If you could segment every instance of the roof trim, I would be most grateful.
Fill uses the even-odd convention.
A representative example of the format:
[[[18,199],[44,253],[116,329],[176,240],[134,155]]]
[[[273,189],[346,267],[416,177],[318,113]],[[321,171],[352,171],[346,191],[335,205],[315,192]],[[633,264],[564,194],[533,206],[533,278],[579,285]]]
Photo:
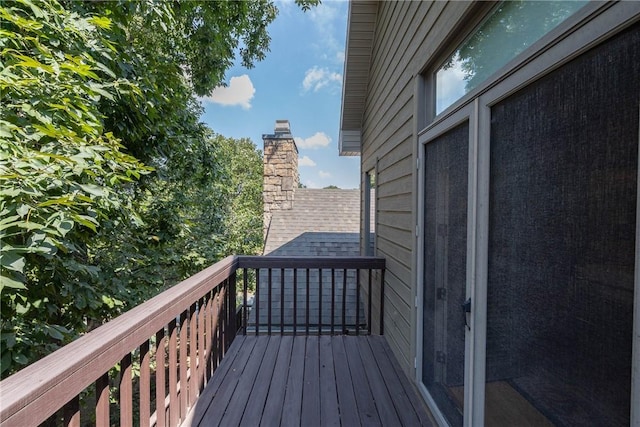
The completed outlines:
[[[339,147],[340,156],[361,155],[361,130],[368,84],[375,26],[377,17],[378,2],[370,0],[351,0],[349,6],[343,77]]]

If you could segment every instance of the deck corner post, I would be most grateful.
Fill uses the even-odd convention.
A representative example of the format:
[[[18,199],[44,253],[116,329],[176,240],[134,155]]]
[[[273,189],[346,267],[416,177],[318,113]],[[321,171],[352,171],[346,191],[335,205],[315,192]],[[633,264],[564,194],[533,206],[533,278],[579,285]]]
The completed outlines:
[[[228,348],[232,342],[235,337],[237,328],[236,315],[236,288],[237,284],[236,271],[234,270],[231,274],[229,278],[229,286],[227,294],[228,302],[227,306],[227,310],[228,322],[227,320],[228,329],[225,334],[225,347]]]

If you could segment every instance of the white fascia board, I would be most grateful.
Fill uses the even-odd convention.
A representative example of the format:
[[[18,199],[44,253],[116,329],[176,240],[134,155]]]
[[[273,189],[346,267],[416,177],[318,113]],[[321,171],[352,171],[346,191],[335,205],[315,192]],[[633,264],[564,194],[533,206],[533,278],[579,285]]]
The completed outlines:
[[[357,156],[361,154],[361,130],[341,130],[339,137],[339,156]]]

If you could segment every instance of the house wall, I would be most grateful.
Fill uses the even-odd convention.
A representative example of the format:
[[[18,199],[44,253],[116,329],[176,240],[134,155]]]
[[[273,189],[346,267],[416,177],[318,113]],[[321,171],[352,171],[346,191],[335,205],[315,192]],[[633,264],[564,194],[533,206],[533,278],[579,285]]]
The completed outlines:
[[[636,310],[635,331],[640,328],[638,321],[638,278],[632,280],[632,273],[639,270],[638,243],[635,242],[635,262],[633,250],[633,235],[637,236],[638,225],[634,223],[636,199],[636,186],[619,201],[610,202],[611,196],[595,197],[590,193],[573,188],[565,195],[556,197],[551,204],[555,207],[568,205],[571,200],[584,200],[583,195],[590,194],[588,202],[594,204],[603,197],[621,212],[634,214],[622,220],[612,214],[608,219],[614,229],[622,224],[626,227],[619,242],[609,235],[601,239],[613,244],[615,250],[604,249],[597,238],[587,239],[597,250],[598,255],[613,256],[619,252],[625,255],[624,262],[613,261],[599,262],[589,260],[581,246],[571,250],[573,270],[560,275],[550,268],[543,272],[551,277],[540,276],[540,265],[551,265],[545,257],[562,254],[560,243],[552,244],[549,250],[541,250],[538,257],[528,256],[522,258],[526,261],[515,259],[512,253],[505,257],[510,271],[532,260],[539,263],[523,274],[523,278],[519,280],[506,280],[504,288],[496,291],[499,281],[494,272],[496,265],[495,258],[506,245],[491,243],[498,234],[494,229],[489,230],[490,224],[499,223],[506,229],[507,240],[514,241],[512,230],[522,228],[523,215],[518,216],[518,224],[510,227],[497,216],[501,211],[493,205],[490,216],[487,202],[495,199],[502,189],[489,188],[489,183],[497,183],[495,172],[506,171],[502,166],[512,164],[513,152],[506,148],[506,160],[496,162],[494,147],[498,147],[500,123],[489,120],[499,118],[500,107],[527,93],[525,89],[538,93],[545,84],[557,78],[559,82],[566,77],[571,82],[559,84],[569,92],[559,96],[563,102],[557,102],[549,95],[532,103],[531,111],[545,113],[553,110],[551,106],[557,106],[561,111],[548,113],[555,117],[560,117],[568,111],[577,111],[577,116],[567,119],[568,127],[559,126],[562,131],[571,130],[572,134],[566,137],[569,142],[591,141],[587,146],[592,148],[598,145],[589,138],[597,138],[607,153],[613,153],[623,139],[630,149],[628,156],[595,155],[582,158],[579,167],[569,167],[571,156],[561,162],[557,169],[594,171],[616,169],[612,179],[619,179],[611,188],[631,188],[637,175],[637,137],[637,113],[638,109],[637,80],[627,77],[619,77],[615,73],[621,70],[629,76],[638,75],[636,59],[640,11],[634,6],[622,3],[609,3],[605,5],[595,2],[588,5],[575,15],[572,26],[561,27],[529,50],[530,54],[521,55],[488,80],[446,111],[423,132],[418,143],[418,133],[427,125],[426,118],[435,116],[425,101],[430,98],[425,81],[426,71],[435,69],[462,40],[466,31],[472,28],[491,7],[492,3],[434,2],[379,2],[366,99],[362,123],[361,157],[364,189],[364,174],[372,170],[376,171],[376,255],[384,256],[387,260],[384,319],[385,325],[385,336],[401,365],[410,376],[415,378],[415,363],[417,327],[417,310],[414,304],[418,286],[416,276],[420,266],[417,256],[420,249],[415,235],[426,231],[417,229],[420,196],[418,177],[421,173],[416,166],[421,144],[431,143],[442,136],[439,132],[452,128],[462,118],[469,121],[473,133],[469,137],[469,165],[478,168],[469,173],[470,199],[472,215],[469,249],[472,261],[467,267],[467,285],[477,292],[474,296],[474,308],[468,320],[480,327],[472,328],[467,344],[479,344],[476,351],[467,350],[474,368],[470,374],[470,386],[465,391],[465,414],[467,425],[477,425],[483,421],[485,399],[484,388],[486,382],[511,381],[523,390],[531,384],[523,386],[514,379],[521,376],[520,368],[536,365],[553,372],[548,366],[558,367],[556,354],[559,348],[565,348],[566,366],[582,372],[571,377],[592,382],[581,386],[581,391],[562,392],[558,394],[570,396],[574,404],[588,406],[590,413],[599,411],[594,402],[599,403],[607,399],[595,397],[594,390],[605,390],[598,381],[607,382],[609,387],[624,388],[615,395],[616,403],[602,405],[604,414],[608,416],[611,408],[615,408],[616,415],[628,415],[629,380],[629,360],[633,361],[631,401],[635,403],[634,396],[640,395],[640,382],[636,374],[640,358],[638,335],[634,333],[634,357],[631,348],[632,311]],[[509,123],[516,123],[524,135],[533,138],[532,147],[554,156],[558,156],[559,149],[553,145],[545,151],[535,138],[551,141],[541,132],[550,120],[543,120],[541,125],[529,127],[536,130],[535,134],[526,130],[525,120],[509,118],[502,121]],[[576,222],[571,226],[579,228],[570,236],[564,236],[549,227],[549,237],[543,236],[542,241],[556,239],[574,243],[577,236],[587,236],[586,230],[599,230],[606,221],[597,220],[591,225],[584,226],[573,220],[580,215],[572,213],[570,222]],[[514,282],[525,284],[532,291],[530,284],[537,281],[544,282],[539,291],[531,298],[522,298],[527,296],[525,292],[515,292]],[[535,198],[530,203],[518,202],[514,204],[520,207],[532,206],[531,211],[541,215],[531,223],[544,223],[546,211]],[[598,319],[590,322],[591,331],[577,333],[569,326],[584,321],[586,312]],[[512,315],[514,304],[508,313],[496,302],[508,305],[507,292],[513,293],[513,300],[518,301],[522,309],[518,316]],[[571,312],[571,320],[562,324],[555,319],[547,319],[550,309],[550,300],[555,304],[554,313],[566,314]],[[538,353],[545,355],[532,362],[532,357],[536,355],[531,348],[532,339],[521,339],[538,332],[544,338],[535,343],[539,346]],[[587,120],[586,107],[575,108],[579,106],[589,106],[598,111],[607,111],[607,105],[616,105],[608,113],[611,117],[595,115]],[[612,137],[614,132],[605,128],[605,122],[616,130],[623,129],[630,132],[630,139]],[[631,94],[619,94],[605,84],[608,78],[618,83]],[[584,179],[586,188],[605,181],[593,171],[593,175]],[[558,420],[567,414],[556,408],[545,408],[545,414]],[[582,121],[605,131],[601,134],[591,131],[586,136],[580,133],[586,128]],[[619,287],[624,281],[625,295],[617,299],[610,282]],[[612,164],[604,168],[591,167],[590,160],[593,164],[610,157]],[[601,279],[584,279],[597,276],[582,264],[588,264],[602,275],[603,284],[595,283]],[[613,47],[629,50],[614,62]],[[545,399],[525,392],[538,408]],[[378,295],[373,295],[374,331],[376,318]],[[494,348],[503,349],[508,358],[493,357],[496,353]],[[635,424],[639,418],[637,409],[632,409],[631,424]],[[608,366],[606,373],[590,367],[589,363],[594,361],[593,366]],[[556,295],[570,290],[576,293],[564,299]],[[554,386],[563,385],[563,380],[552,374]],[[629,98],[633,101],[624,109],[619,100]],[[585,95],[578,101],[569,101],[570,95]],[[576,358],[576,354],[588,355],[586,363]],[[612,334],[618,337],[620,341],[610,346]],[[583,390],[589,390],[590,402],[583,398]],[[569,261],[557,262],[563,269],[570,265]],[[595,209],[594,218],[604,214],[602,209]],[[553,328],[546,327],[546,321],[556,321]],[[601,94],[605,100],[599,104],[594,102]],[[611,303],[603,301],[602,293],[606,293]],[[631,164],[628,168],[623,167],[621,159]],[[556,130],[552,132],[554,138],[563,132]],[[506,324],[508,319],[511,323],[501,330],[501,322]],[[539,311],[537,317],[530,316],[534,309]],[[530,377],[538,379],[542,376],[537,372]],[[616,349],[613,356],[606,352],[612,348]],[[490,276],[488,281],[484,269],[489,269]],[[597,349],[603,356],[593,357]],[[519,246],[527,248],[534,246],[526,243]],[[621,374],[613,375],[619,365]],[[582,146],[579,153],[586,154],[586,149]],[[624,279],[619,280],[615,273],[619,272]],[[545,187],[544,197],[551,197]],[[561,333],[565,333],[572,338],[567,340]],[[439,402],[430,404],[441,409]],[[578,184],[576,179],[570,179],[574,186]],[[634,304],[632,293],[634,288],[636,295]],[[596,57],[592,63],[588,61],[591,56]],[[556,308],[565,303],[568,308]],[[531,237],[541,234],[530,232]],[[611,36],[618,33],[619,40]],[[621,417],[623,425],[628,419]],[[525,160],[534,156],[524,155]],[[423,372],[422,383],[426,385]],[[557,288],[549,285],[553,281]],[[603,421],[603,425],[614,425]],[[502,208],[505,204],[495,203]],[[609,308],[617,303],[616,309]],[[494,256],[488,262],[487,256]],[[626,177],[623,184],[621,175]],[[562,147],[569,144],[556,144]],[[560,92],[551,90],[551,94]],[[553,334],[546,332],[553,329]],[[446,359],[447,366],[451,359]],[[621,347],[624,353],[620,356]],[[522,357],[519,361],[515,356]]]
[[[376,168],[377,254],[387,259],[384,321],[385,335],[403,369],[413,377],[414,373],[416,314],[414,303],[416,292],[415,276],[417,181],[417,132],[425,125],[416,95],[418,77],[426,65],[441,55],[444,42],[455,39],[455,28],[477,15],[479,8],[468,2],[386,2],[380,2],[372,55],[368,94],[363,119],[361,161],[363,174]],[[373,294],[373,313],[379,312],[379,294]]]

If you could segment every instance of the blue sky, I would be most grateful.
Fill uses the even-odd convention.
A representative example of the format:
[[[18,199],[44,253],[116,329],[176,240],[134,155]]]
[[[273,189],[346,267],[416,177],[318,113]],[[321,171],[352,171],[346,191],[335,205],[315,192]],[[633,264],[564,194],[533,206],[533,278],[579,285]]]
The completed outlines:
[[[226,76],[227,88],[217,88],[209,97],[202,100],[205,111],[201,119],[217,133],[234,138],[250,138],[262,151],[262,134],[272,133],[276,119],[288,119],[299,150],[299,169],[301,182],[311,188],[320,188],[330,185],[335,185],[341,188],[359,188],[359,157],[339,157],[337,148],[339,132],[341,92],[348,5],[346,1],[335,1],[325,0],[321,5],[305,13],[291,1],[275,1],[280,12],[269,28],[271,43],[266,59],[255,64],[253,70],[237,65],[230,69]]]

